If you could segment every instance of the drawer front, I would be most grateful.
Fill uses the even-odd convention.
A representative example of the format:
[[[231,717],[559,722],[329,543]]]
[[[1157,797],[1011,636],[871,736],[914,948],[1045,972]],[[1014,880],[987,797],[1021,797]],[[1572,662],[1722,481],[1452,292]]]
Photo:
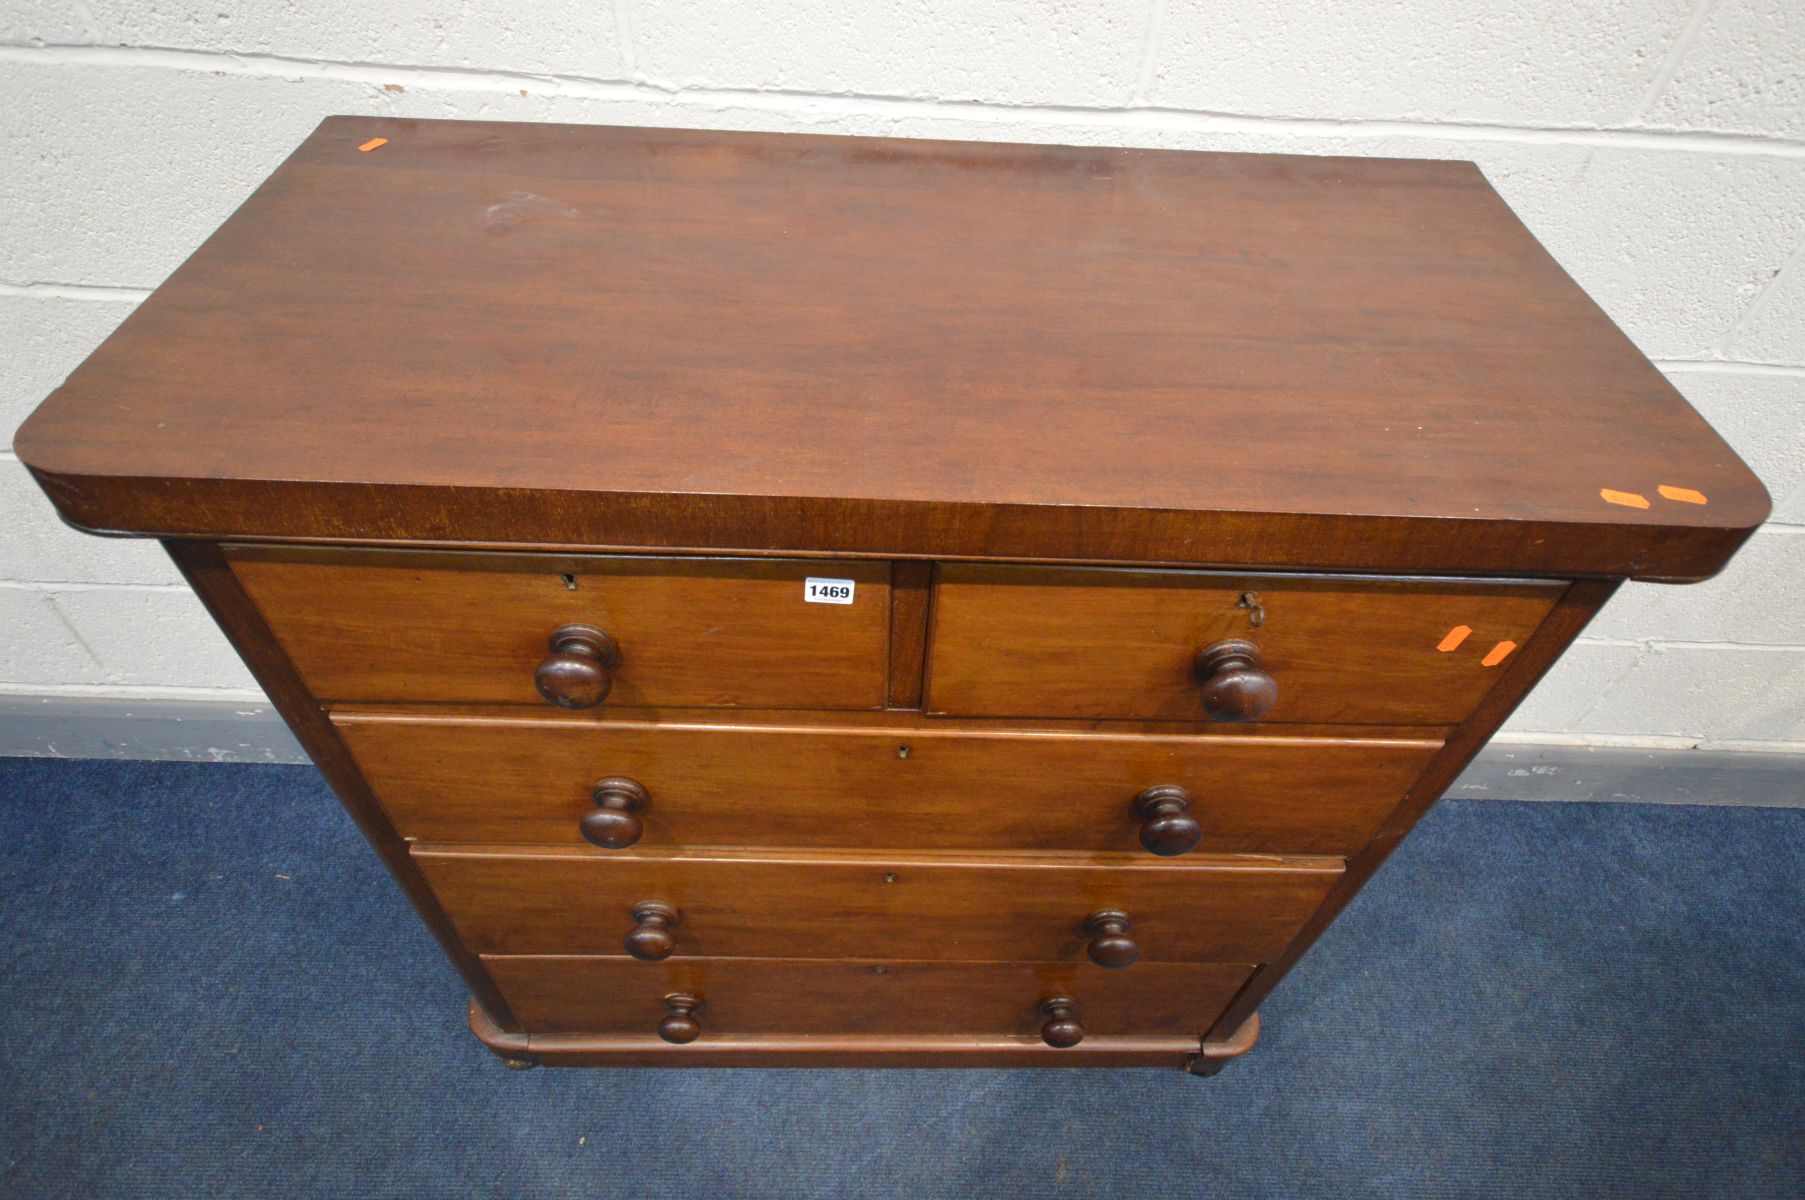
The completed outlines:
[[[669,905],[679,914],[670,934],[677,956],[1084,962],[1092,937],[1086,918],[1102,909],[1122,910],[1143,961],[1262,962],[1281,952],[1342,871],[1339,859],[1216,860],[1210,865],[1082,864],[1060,859],[995,860],[883,856],[693,855],[609,857],[600,851],[481,850],[417,844],[412,852],[466,943],[481,954],[620,954],[642,903]]]
[[[888,667],[889,567],[887,563],[354,551],[300,551],[241,546],[227,551],[235,572],[316,697],[323,700],[522,704],[552,710],[535,685],[536,670],[551,657],[551,636],[563,626],[582,623],[607,633],[619,651],[607,673],[612,687],[601,707],[638,705],[865,708],[883,705]],[[806,601],[805,580],[822,575],[854,581],[852,604]]]
[[[1251,965],[1141,963],[1131,970],[1105,971],[1074,963],[829,962],[771,959],[673,959],[650,964],[623,957],[489,956],[483,960],[515,1013],[530,1034],[584,1033],[657,1036],[658,1025],[668,1014],[665,995],[690,995],[703,1002],[695,1012],[702,1038],[828,1034],[910,1036],[992,1034],[1040,1040],[1041,1001],[1062,996],[1075,1000],[1085,1036],[1202,1036],[1251,974]]]
[[[951,564],[942,566],[934,594],[927,708],[955,715],[1210,720],[1212,707],[1235,720],[1257,710],[1251,697],[1276,685],[1265,721],[1322,724],[1450,725],[1464,721],[1499,676],[1499,667],[1532,633],[1565,589],[1561,584],[1442,581],[1370,581],[1342,578],[1242,576],[1203,572],[1044,568]],[[1252,655],[1225,653],[1200,663],[1207,651],[1231,642],[1251,643]]]
[[[996,732],[900,715],[881,724],[823,727],[569,719],[484,719],[341,712],[333,718],[402,836],[423,841],[584,844],[579,823],[597,812],[596,783],[622,777],[642,787],[646,804],[624,818],[619,790],[601,799],[616,810],[598,829],[626,854],[700,847],[1117,851],[1146,855],[1140,838],[1163,813],[1135,812],[1137,795],[1158,787],[1179,787],[1202,836],[1195,852],[1347,855],[1362,846],[1442,744],[1424,740]]]

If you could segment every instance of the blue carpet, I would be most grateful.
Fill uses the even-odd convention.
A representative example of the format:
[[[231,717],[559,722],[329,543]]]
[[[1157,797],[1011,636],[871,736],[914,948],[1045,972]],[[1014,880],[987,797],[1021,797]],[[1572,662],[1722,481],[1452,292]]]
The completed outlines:
[[[0,1192],[31,1197],[476,1196],[783,1197],[1470,1196],[1802,1196],[1805,1187],[1805,810],[1448,802],[1438,807],[1266,1008],[1262,1045],[1212,1081],[1170,1072],[856,1072],[506,1071],[466,1033],[461,988],[314,771],[297,767],[77,762],[0,759],[0,925],[8,1047],[0,1074]]]

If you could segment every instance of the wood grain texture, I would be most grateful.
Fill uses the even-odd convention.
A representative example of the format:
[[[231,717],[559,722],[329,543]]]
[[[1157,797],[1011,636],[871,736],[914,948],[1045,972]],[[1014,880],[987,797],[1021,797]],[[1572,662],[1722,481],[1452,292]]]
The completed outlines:
[[[1253,1043],[1259,1005],[1625,577],[1689,581],[1713,574],[1768,514],[1768,496],[1746,467],[1551,259],[1470,164],[332,117],[24,423],[14,448],[65,518],[79,527],[160,536],[469,984],[476,1034],[510,1059],[593,1065],[1180,1065],[1204,1075]],[[809,575],[856,579],[853,605],[806,604]]]
[[[1204,1075],[1253,1048],[1260,1030],[1257,1016],[1245,1023],[1231,1038],[1211,1042],[1179,1037],[1092,1037],[1070,1049],[1053,1049],[1036,1036],[882,1036],[814,1035],[803,1037],[769,1036],[706,1039],[675,1047],[652,1036],[577,1034],[530,1035],[503,1032],[474,1000],[469,1007],[470,1030],[494,1053],[512,1063],[575,1067],[1023,1068],[1187,1068]]]
[[[285,721],[441,947],[474,996],[505,1029],[517,1029],[516,1021],[477,957],[463,945],[394,828],[338,736],[225,561],[219,547],[208,543],[170,542],[164,546],[190,585],[242,658],[254,678]]]
[[[1526,644],[1503,665],[1501,679],[1466,723],[1452,735],[1372,841],[1348,860],[1347,869],[1284,953],[1258,968],[1247,986],[1221,1017],[1209,1036],[1222,1038],[1257,1013],[1258,1007],[1315,942],[1439,798],[1614,593],[1621,581],[1576,581]]]
[[[772,559],[626,558],[290,549],[245,546],[227,551],[234,570],[317,697],[323,700],[514,703],[548,708],[533,682],[553,632],[570,621],[590,624],[608,633],[621,648],[606,705],[665,705],[872,708],[885,704],[890,618],[888,563],[837,562],[833,574],[857,581],[851,605],[807,603],[803,581],[821,570],[818,564]]]
[[[922,697],[933,565],[925,562],[899,561],[893,564],[891,585],[892,607],[890,662],[889,705],[896,708],[919,708]]]
[[[663,996],[683,992],[703,999],[698,1015],[706,1038],[841,1035],[934,1036],[984,1035],[1037,1036],[1042,1019],[1037,1007],[1044,998],[1069,995],[1079,1002],[1086,1037],[1188,1037],[1199,1040],[1253,970],[1247,964],[1139,964],[1134,970],[1103,972],[1079,962],[964,963],[856,960],[840,962],[738,958],[674,959],[652,965],[621,957],[501,956],[484,959],[527,1033],[646,1034],[664,1014]]]
[[[922,856],[837,854],[713,853],[620,856],[604,851],[415,844],[411,852],[469,947],[483,954],[619,955],[636,904],[657,900],[680,910],[675,953],[680,957],[888,958],[951,961],[1083,961],[1088,940],[1083,921],[1094,910],[1111,906],[1131,913],[1144,962],[1262,962],[1284,948],[1339,876],[1341,859],[1194,858],[1181,867],[1148,858],[1077,862],[1058,856]]]
[[[1734,454],[1544,251],[1471,164],[565,126],[332,117],[27,420],[13,444],[68,520],[92,528],[165,535],[810,552],[1689,579],[1712,574],[1769,512],[1765,490]],[[1601,488],[1651,496],[1647,510],[1606,504]],[[1661,484],[1703,492],[1705,506],[1658,498]]]
[[[1214,573],[944,564],[936,582],[926,704],[929,711],[966,715],[1096,717],[1208,720],[1193,667],[1199,651],[1230,638],[1255,644],[1279,691],[1266,722],[1446,724],[1463,721],[1500,676],[1481,661],[1499,641],[1524,642],[1560,596],[1563,585],[1240,575]],[[1452,627],[1465,625],[1473,632],[1454,653],[1437,650]],[[1260,624],[1241,598],[1257,596]]]
[[[656,852],[704,846],[1139,852],[1135,796],[1159,784],[1178,785],[1191,792],[1191,813],[1203,825],[1202,853],[1347,855],[1366,843],[1439,747],[1440,739],[1161,736],[1135,733],[1010,733],[972,722],[902,720],[863,726],[564,718],[497,719],[367,711],[335,713],[334,720],[403,836],[430,841],[580,843],[578,822],[593,809],[591,789],[603,777],[627,776],[651,793],[639,850]]]

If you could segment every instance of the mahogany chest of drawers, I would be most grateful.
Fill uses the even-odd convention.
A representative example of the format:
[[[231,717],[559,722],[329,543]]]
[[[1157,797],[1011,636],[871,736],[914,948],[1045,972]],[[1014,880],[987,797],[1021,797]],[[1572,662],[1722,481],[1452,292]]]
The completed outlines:
[[[1254,1042],[1259,1004],[1625,578],[1683,582],[1715,573],[1768,510],[1761,484],[1535,242],[1471,165],[652,130],[331,118],[24,425],[16,448],[66,520],[90,530],[161,538],[463,975],[476,1034],[515,1065],[1182,1065],[1206,1074]]]

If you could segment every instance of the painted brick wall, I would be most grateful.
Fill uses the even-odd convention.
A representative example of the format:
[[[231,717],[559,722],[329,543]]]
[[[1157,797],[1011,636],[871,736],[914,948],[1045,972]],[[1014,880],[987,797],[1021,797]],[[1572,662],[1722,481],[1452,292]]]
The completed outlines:
[[[1805,8],[1795,0],[1447,0],[1430,6],[1324,0],[913,0],[468,0],[457,7],[420,0],[219,0],[0,0],[0,426],[8,431],[327,113],[668,125],[1161,147],[1473,158],[1566,267],[1759,470],[1777,499],[1775,517],[1726,575],[1702,587],[1628,587],[1511,724],[1513,739],[1805,750]],[[253,684],[154,547],[79,537],[61,528],[9,453],[0,457],[0,694],[256,699]]]

